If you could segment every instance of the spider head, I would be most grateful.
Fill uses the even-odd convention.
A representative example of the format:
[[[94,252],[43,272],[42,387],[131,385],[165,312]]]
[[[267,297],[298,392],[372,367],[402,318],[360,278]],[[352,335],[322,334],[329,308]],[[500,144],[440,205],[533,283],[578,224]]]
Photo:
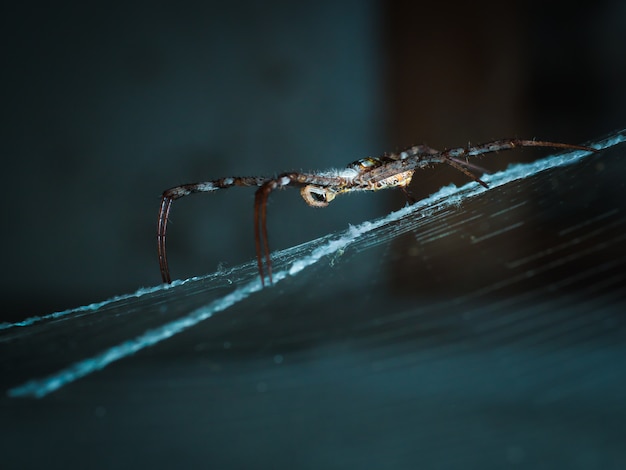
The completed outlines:
[[[313,185],[308,185],[301,188],[301,195],[307,204],[313,207],[325,207],[336,197],[336,192],[332,191],[331,189],[319,186]]]

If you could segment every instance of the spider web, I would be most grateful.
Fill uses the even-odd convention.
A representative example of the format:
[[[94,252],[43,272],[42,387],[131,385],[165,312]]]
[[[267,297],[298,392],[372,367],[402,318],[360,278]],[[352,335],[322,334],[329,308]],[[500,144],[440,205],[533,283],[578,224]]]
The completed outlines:
[[[304,436],[352,432],[362,440],[376,442],[374,462],[389,461],[392,455],[412,464],[442,457],[436,450],[450,449],[448,464],[458,455],[487,455],[490,462],[550,462],[568,465],[587,452],[601,451],[611,463],[625,460],[613,441],[626,416],[623,400],[624,320],[626,269],[624,200],[620,186],[625,169],[623,131],[592,144],[600,153],[567,152],[481,178],[490,184],[489,191],[474,183],[458,188],[450,185],[410,207],[274,254],[274,286],[262,289],[254,261],[225,271],[150,288],[91,305],[0,326],[0,347],[6,401],[20,397],[89,396],[95,403],[113,397],[122,407],[132,403],[116,389],[124,387],[153,407],[186,402],[204,410],[191,420],[197,426],[220,421],[222,430],[208,433],[219,452],[215,462],[227,461],[242,452],[229,442],[236,430],[231,421],[246,409],[251,423],[278,423],[284,414],[296,413],[309,427],[296,420],[293,431]],[[330,440],[317,461],[321,465],[342,454],[340,445]],[[258,446],[259,433],[237,431],[241,447],[251,450]],[[598,440],[573,450],[587,432],[595,432]],[[358,423],[362,420],[387,430],[385,435]],[[132,430],[132,424],[119,417],[116,427]],[[298,408],[298,402],[315,403],[312,412]],[[558,441],[549,440],[563,428],[569,429]],[[326,404],[315,401],[320,394],[332,397]],[[164,412],[163,424],[175,417]],[[532,417],[533,424],[525,423],[523,415]],[[281,439],[290,439],[280,427]],[[507,422],[493,422],[504,415]],[[260,439],[271,448],[277,444]]]

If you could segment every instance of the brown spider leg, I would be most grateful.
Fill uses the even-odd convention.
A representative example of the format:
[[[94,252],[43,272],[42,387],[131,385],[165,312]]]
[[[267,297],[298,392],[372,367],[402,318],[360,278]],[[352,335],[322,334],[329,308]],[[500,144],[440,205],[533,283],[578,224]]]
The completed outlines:
[[[582,150],[596,152],[597,150],[589,147],[577,145],[554,142],[533,140],[513,139],[503,139],[472,146],[454,148],[441,152],[442,158],[454,158],[474,156],[522,147],[533,147],[556,148],[575,150]]]
[[[483,181],[460,164],[456,160],[449,158],[445,158],[444,162],[466,175],[470,178],[483,186],[483,187],[488,188],[488,185]]]
[[[540,147],[557,148],[577,150],[582,150],[596,152],[593,148],[577,145],[544,141],[513,139],[503,139],[472,146],[455,148],[446,150],[440,153],[440,156],[444,162],[462,172],[480,184],[487,188],[488,185],[464,168],[465,163],[460,162],[459,158],[474,156],[522,147]]]
[[[262,192],[262,188],[259,188],[255,194],[254,219],[254,226],[255,246],[258,270],[260,275],[262,286],[264,286],[264,276],[262,252],[262,244],[261,239],[262,235],[265,236],[265,243],[264,248],[268,244],[267,240],[266,223],[266,212],[267,194]],[[270,283],[271,281],[271,263],[270,265]]]
[[[161,199],[157,228],[157,235],[158,255],[160,270],[163,282],[170,284],[171,282],[168,265],[165,246],[167,225],[170,210],[173,199],[164,195]]]
[[[259,188],[255,194],[254,220],[255,242],[257,264],[262,285],[265,285],[264,280],[265,276],[263,266],[264,257],[270,283],[273,283],[272,276],[272,271],[270,251],[268,237],[266,217],[267,209],[267,203],[269,195],[272,191],[283,186],[291,181],[290,177],[282,175],[277,179],[268,181]]]
[[[463,160],[457,159],[452,157],[449,159],[463,166],[471,169],[477,172],[485,173],[489,174],[490,172],[489,170],[479,166],[471,163],[465,160]]]

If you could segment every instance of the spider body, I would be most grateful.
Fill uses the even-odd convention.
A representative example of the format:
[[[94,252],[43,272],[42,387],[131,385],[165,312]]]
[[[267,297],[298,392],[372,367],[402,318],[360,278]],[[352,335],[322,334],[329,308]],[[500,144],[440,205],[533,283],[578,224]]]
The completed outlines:
[[[235,186],[246,186],[257,187],[254,206],[254,231],[257,263],[262,284],[265,278],[264,261],[266,266],[269,279],[272,283],[271,261],[266,224],[266,208],[268,198],[271,192],[288,187],[299,187],[301,196],[308,205],[314,207],[325,207],[340,194],[357,191],[375,191],[390,188],[400,188],[412,202],[411,197],[406,188],[410,183],[416,170],[439,164],[447,164],[460,171],[476,182],[487,188],[487,184],[468,169],[480,170],[480,168],[468,162],[467,158],[519,147],[544,147],[591,151],[596,149],[583,146],[543,141],[512,139],[503,139],[482,144],[439,151],[424,145],[410,147],[398,153],[388,154],[378,157],[367,157],[351,163],[345,168],[310,173],[290,172],[281,174],[276,177],[227,177],[210,181],[181,185],[166,190],[162,196],[158,218],[157,231],[158,256],[163,283],[171,283],[165,247],[167,225],[172,201],[193,193],[210,192]]]
[[[402,171],[394,175],[378,180],[373,180],[366,177],[371,170],[384,165],[388,161],[392,161],[386,157],[368,157],[349,164],[344,170],[325,172],[319,174],[334,179],[334,184],[328,186],[309,184],[301,188],[301,195],[307,204],[314,207],[325,207],[339,194],[356,191],[374,191],[394,187],[404,188],[410,183],[415,170]],[[297,182],[301,179],[306,183],[305,175],[292,175]]]

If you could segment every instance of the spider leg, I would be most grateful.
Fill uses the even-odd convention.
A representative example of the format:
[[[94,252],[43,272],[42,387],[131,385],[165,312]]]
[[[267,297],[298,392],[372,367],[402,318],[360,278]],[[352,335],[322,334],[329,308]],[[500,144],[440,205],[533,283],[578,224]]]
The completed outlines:
[[[170,188],[163,193],[159,210],[157,226],[157,247],[160,270],[163,283],[171,284],[171,279],[167,260],[166,249],[166,237],[167,227],[171,206],[173,201],[190,194],[204,192],[211,192],[220,189],[226,189],[235,186],[261,186],[269,179],[262,177],[228,177],[212,181],[188,184]]]
[[[171,281],[166,254],[165,239],[167,227],[167,223],[171,206],[173,199],[164,195],[161,199],[157,227],[157,245],[159,265],[163,283],[171,284]]]
[[[275,179],[267,181],[256,191],[255,196],[254,219],[254,229],[257,263],[262,285],[265,286],[263,264],[264,260],[267,266],[267,270],[270,283],[272,283],[272,270],[266,219],[268,197],[270,193],[276,189],[284,187],[294,181],[293,175],[288,174],[284,174]]]
[[[293,172],[281,174],[277,178],[265,181],[255,193],[254,220],[254,229],[257,264],[263,287],[266,278],[263,266],[265,262],[270,283],[272,283],[272,269],[267,227],[267,203],[270,193],[277,189],[283,189],[289,185],[302,188],[301,195],[307,204],[313,207],[326,207],[334,198],[339,190],[348,185],[345,179],[333,173],[306,174]]]
[[[255,246],[258,270],[261,278],[261,282],[264,287],[263,252],[267,253],[268,247],[266,224],[266,207],[269,191],[263,191],[264,187],[260,187],[255,194],[254,219],[254,226]],[[268,267],[270,281],[271,283],[271,262]]]
[[[526,147],[535,147],[558,148],[576,150],[582,150],[595,152],[596,150],[592,148],[584,146],[554,142],[532,140],[516,139],[502,139],[476,145],[469,145],[466,147],[460,147],[446,150],[441,152],[440,156],[445,159],[456,158],[463,158],[517,148]]]
[[[465,167],[473,167],[474,165],[464,162],[460,159],[517,148],[526,147],[542,147],[581,150],[596,152],[593,148],[577,145],[554,142],[517,139],[503,139],[472,146],[454,148],[443,151],[439,155],[443,162],[462,172],[475,181],[487,188],[487,184],[468,171]]]
[[[477,172],[486,173],[488,174],[491,173],[489,170],[479,166],[471,163],[466,160],[462,160],[451,157],[450,160],[454,161],[459,164],[463,166],[471,169]]]
[[[470,178],[483,186],[483,187],[488,188],[488,185],[483,181],[464,167],[462,164],[458,163],[456,159],[448,158],[444,160],[447,164],[460,171],[466,175]]]

